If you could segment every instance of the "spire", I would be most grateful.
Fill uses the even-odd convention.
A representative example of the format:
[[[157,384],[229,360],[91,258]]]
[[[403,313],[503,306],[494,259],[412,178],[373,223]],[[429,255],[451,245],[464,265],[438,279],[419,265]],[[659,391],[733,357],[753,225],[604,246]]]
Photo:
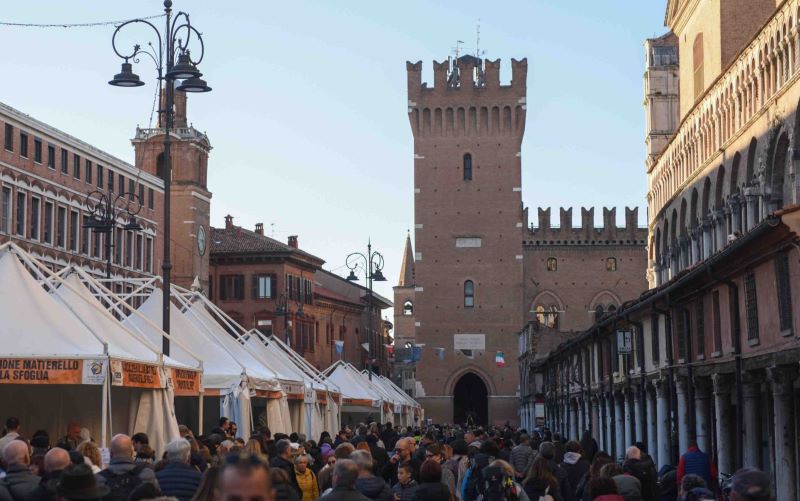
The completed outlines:
[[[401,287],[414,285],[415,281],[414,257],[411,244],[410,231],[407,236],[401,267],[399,285]]]

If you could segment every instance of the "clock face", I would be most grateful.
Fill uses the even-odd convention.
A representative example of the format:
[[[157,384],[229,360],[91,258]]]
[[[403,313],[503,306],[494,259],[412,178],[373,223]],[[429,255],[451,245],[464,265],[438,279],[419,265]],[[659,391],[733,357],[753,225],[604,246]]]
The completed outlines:
[[[197,231],[197,244],[199,253],[202,257],[205,253],[206,249],[206,235],[205,228],[201,225]]]

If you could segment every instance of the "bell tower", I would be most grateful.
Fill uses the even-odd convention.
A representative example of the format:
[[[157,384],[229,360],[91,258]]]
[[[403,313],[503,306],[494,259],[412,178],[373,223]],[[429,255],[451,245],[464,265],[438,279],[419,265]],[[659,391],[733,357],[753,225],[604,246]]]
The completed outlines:
[[[421,82],[421,62],[407,64],[408,92],[408,114],[414,139],[414,193],[415,219],[414,302],[415,341],[424,347],[417,368],[417,400],[424,405],[426,416],[437,422],[462,422],[469,417],[480,424],[517,422],[516,396],[518,376],[516,361],[517,333],[524,320],[522,309],[523,271],[522,241],[526,217],[521,201],[521,144],[525,128],[527,60],[511,60],[512,80],[507,86],[500,83],[500,60],[491,61],[468,55],[444,63],[433,62],[434,85]],[[473,397],[458,388],[474,388]]]
[[[174,94],[175,104],[173,127],[170,131],[171,145],[171,212],[170,216],[171,230],[171,243],[172,283],[189,289],[197,277],[202,290],[207,291],[209,284],[209,234],[211,193],[207,188],[208,159],[211,146],[206,134],[195,129],[187,120],[187,93],[175,90]],[[163,151],[164,131],[163,124],[159,122],[159,127],[150,129],[137,128],[136,135],[132,142],[135,147],[136,166],[161,178],[165,175]],[[160,265],[154,268],[154,273],[160,273]]]

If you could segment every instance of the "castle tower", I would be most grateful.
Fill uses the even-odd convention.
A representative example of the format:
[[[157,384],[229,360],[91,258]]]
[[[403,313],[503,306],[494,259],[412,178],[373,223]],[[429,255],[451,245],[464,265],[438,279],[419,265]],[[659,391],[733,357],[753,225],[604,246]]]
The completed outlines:
[[[393,375],[395,382],[408,393],[413,396],[415,392],[416,368],[415,362],[406,362],[411,359],[410,348],[406,347],[408,343],[415,344],[415,265],[410,233],[406,239],[398,284],[393,288],[394,294],[394,325],[395,361]]]
[[[174,91],[175,105],[174,126],[171,130],[171,164],[172,168],[171,187],[171,243],[172,283],[189,289],[197,276],[202,290],[207,291],[209,286],[209,229],[211,193],[207,188],[207,178],[208,158],[211,146],[206,135],[187,123],[187,96],[185,92]],[[153,174],[163,178],[163,150],[164,130],[159,122],[159,128],[147,129],[137,128],[136,135],[132,142],[135,148],[136,166]],[[160,274],[160,265],[154,268],[154,273]]]
[[[522,311],[523,267],[522,247],[524,219],[521,197],[521,143],[524,134],[527,60],[512,60],[512,83],[502,86],[499,79],[500,61],[486,61],[466,55],[451,62],[434,62],[434,86],[421,83],[421,62],[407,63],[409,119],[414,138],[415,239],[414,313],[416,344],[424,345],[417,373],[417,399],[425,406],[426,416],[437,422],[463,422],[470,418],[479,424],[517,422],[516,397],[519,376],[516,365],[517,333],[524,320]],[[502,368],[495,362],[501,353],[506,362]]]

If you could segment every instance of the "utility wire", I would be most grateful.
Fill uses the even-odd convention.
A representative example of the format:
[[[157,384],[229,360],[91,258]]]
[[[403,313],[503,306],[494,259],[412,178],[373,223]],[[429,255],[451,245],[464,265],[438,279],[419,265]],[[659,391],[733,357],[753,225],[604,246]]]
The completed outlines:
[[[39,23],[19,23],[0,21],[0,26],[19,27],[46,28],[80,28],[113,25],[119,25],[133,19],[126,19],[124,20],[120,20],[80,23],[51,23],[47,24]],[[162,17],[166,14],[160,14],[151,16],[139,18],[138,19],[148,20]]]

